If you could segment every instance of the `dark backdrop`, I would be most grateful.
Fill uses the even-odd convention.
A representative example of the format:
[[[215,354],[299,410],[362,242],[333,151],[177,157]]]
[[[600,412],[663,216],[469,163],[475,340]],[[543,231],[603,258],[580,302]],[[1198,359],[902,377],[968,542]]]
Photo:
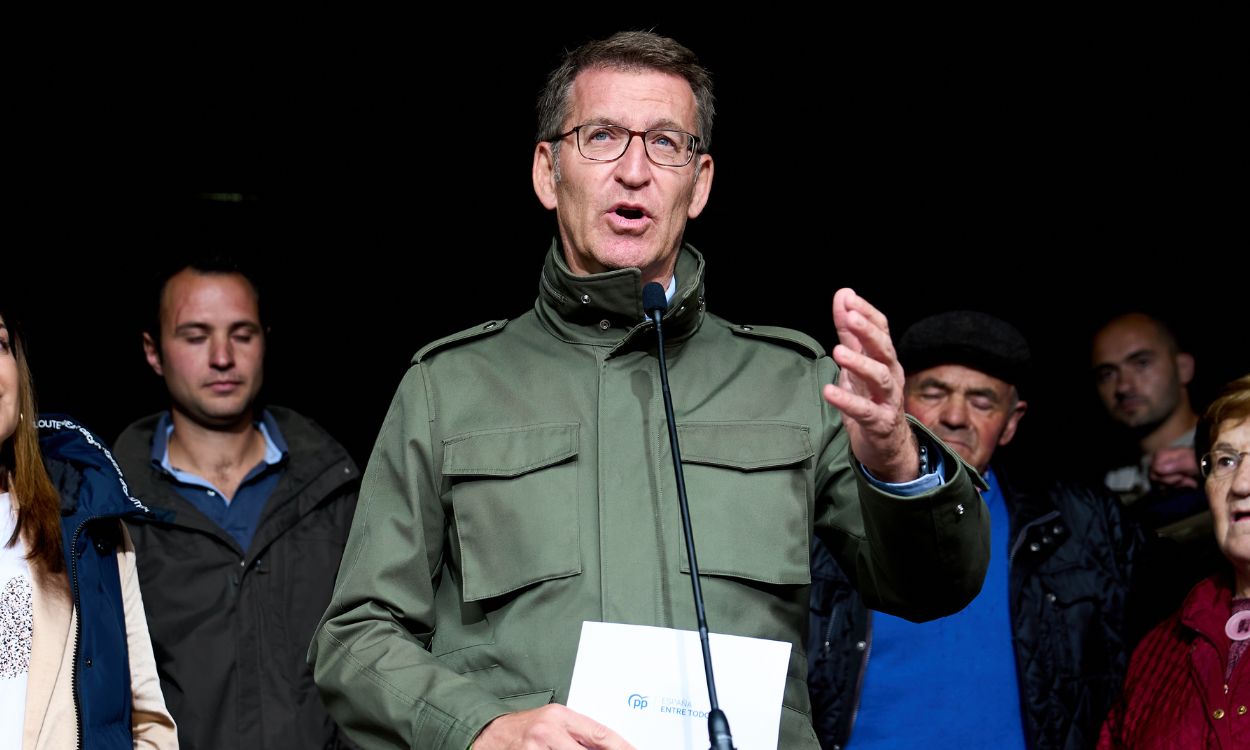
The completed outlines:
[[[710,204],[686,236],[709,257],[709,309],[734,321],[793,326],[833,345],[828,303],[835,288],[850,284],[888,314],[896,334],[924,313],[957,307],[977,307],[1013,320],[1031,341],[1036,359],[1018,455],[1045,449],[1087,465],[1111,435],[1092,396],[1087,347],[1091,324],[1115,310],[1139,305],[1169,315],[1199,360],[1198,400],[1250,367],[1245,329],[1244,118],[1229,113],[1245,84],[1228,85],[1243,64],[1218,43],[1167,27],[1002,24],[993,34],[909,25],[745,20],[729,31],[694,24],[658,26],[694,48],[716,75],[718,114],[712,149],[717,166]],[[363,463],[406,361],[424,343],[489,318],[516,316],[530,306],[554,223],[532,194],[533,100],[562,49],[612,28],[466,29],[432,24],[405,38],[324,35],[290,45],[264,62],[232,48],[176,70],[124,52],[77,71],[69,120],[35,136],[41,177],[9,204],[18,228],[6,252],[4,294],[20,298],[44,409],[72,412],[111,440],[131,419],[164,406],[161,385],[142,360],[139,326],[150,306],[145,275],[155,261],[207,236],[225,242],[260,270],[273,326],[267,377],[270,400],[304,411],[333,431]],[[186,187],[241,189],[238,201],[213,200]]]

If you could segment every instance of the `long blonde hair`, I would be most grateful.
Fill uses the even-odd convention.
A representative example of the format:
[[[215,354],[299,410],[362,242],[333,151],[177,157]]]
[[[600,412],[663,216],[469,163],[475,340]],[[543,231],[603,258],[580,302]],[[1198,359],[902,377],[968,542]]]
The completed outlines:
[[[42,460],[35,423],[36,405],[32,376],[25,356],[22,340],[9,316],[2,316],[9,334],[10,352],[4,356],[14,356],[18,377],[19,418],[14,434],[0,446],[0,473],[17,509],[17,520],[13,536],[3,544],[11,547],[19,537],[24,539],[28,548],[27,558],[54,573],[64,569],[60,520],[60,497],[47,472]]]

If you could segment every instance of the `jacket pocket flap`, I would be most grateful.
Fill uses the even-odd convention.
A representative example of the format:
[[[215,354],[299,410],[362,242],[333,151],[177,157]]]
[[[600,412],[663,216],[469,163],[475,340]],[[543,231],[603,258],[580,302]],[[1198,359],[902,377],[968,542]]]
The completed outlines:
[[[811,459],[815,456],[807,426],[789,422],[730,421],[685,423],[678,426],[687,487],[691,488],[689,504],[701,573],[779,585],[804,585],[810,582],[811,503],[813,494],[810,478]],[[674,530],[675,541],[680,547],[679,566],[684,573],[689,571],[684,539]],[[716,519],[716,523],[700,523],[698,519]]]
[[[578,422],[540,424],[467,433],[445,439],[442,472],[446,476],[516,477],[547,466],[555,465],[578,455]]]
[[[554,691],[550,689],[535,692],[504,697],[499,699],[510,707],[513,711],[517,711],[533,709],[541,707],[551,702],[554,695]]]
[[[678,432],[683,462],[730,468],[746,471],[787,466],[803,461],[816,455],[811,443],[809,428],[803,425],[780,422],[701,422],[678,424]]]

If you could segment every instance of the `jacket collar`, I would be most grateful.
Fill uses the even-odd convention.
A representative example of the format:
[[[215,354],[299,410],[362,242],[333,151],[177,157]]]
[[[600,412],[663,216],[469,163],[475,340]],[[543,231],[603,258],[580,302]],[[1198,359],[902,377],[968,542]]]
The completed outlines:
[[[1224,630],[1225,625],[1232,613],[1232,578],[1231,571],[1225,570],[1199,582],[1190,592],[1182,604],[1180,616],[1181,622],[1185,627],[1197,633],[1212,643],[1220,655],[1222,664],[1226,662],[1230,641]]]
[[[613,353],[633,348],[651,339],[642,335],[652,328],[642,307],[642,275],[639,269],[629,268],[582,276],[569,271],[558,240],[553,240],[544,265],[535,310],[540,320],[556,336],[571,343],[612,347]],[[699,252],[687,244],[680,249],[675,272],[678,286],[663,318],[665,341],[676,343],[686,339],[698,329],[704,314],[704,260]]]
[[[71,418],[57,414],[40,414],[38,420],[40,447],[46,468],[60,496],[63,519],[130,515],[147,512],[147,508],[134,495],[115,458],[99,437]]]
[[[286,441],[289,458],[283,474],[260,518],[252,549],[257,551],[342,486],[359,480],[359,471],[343,448],[319,427],[295,412],[281,407],[271,405],[267,407]],[[154,520],[199,530],[224,540],[230,539],[220,527],[206,517],[169,486],[162,470],[151,463],[152,443],[161,414],[155,414],[144,418],[128,427],[116,441],[116,450],[122,463],[134,469],[129,476],[134,487],[134,493],[152,507]],[[269,517],[281,514],[281,523],[272,524]]]

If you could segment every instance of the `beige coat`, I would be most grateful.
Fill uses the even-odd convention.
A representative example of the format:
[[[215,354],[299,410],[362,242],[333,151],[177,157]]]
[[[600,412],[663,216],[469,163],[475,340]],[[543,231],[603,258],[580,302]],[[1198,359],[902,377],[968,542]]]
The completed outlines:
[[[52,574],[32,564],[33,641],[26,697],[23,750],[61,750],[77,747],[77,715],[72,688],[77,613],[73,606],[67,578],[64,573]],[[132,693],[132,726],[135,748],[178,748],[174,721],[166,709],[158,678],[135,568],[134,547],[123,526],[124,541],[118,559],[127,631]]]

